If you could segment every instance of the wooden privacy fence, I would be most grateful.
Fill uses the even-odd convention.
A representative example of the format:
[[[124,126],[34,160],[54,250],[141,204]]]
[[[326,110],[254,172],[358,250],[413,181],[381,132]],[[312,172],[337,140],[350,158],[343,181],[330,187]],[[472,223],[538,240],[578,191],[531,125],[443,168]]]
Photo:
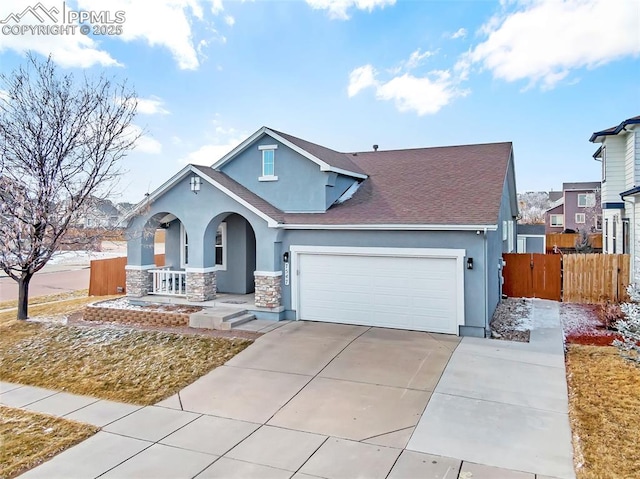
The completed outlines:
[[[562,264],[560,255],[532,254],[503,254],[506,264],[503,270],[504,283],[503,288],[503,293],[511,297],[533,297],[561,301],[562,281]]]
[[[554,246],[556,246],[563,250],[568,250],[575,249],[576,241],[580,238],[580,234],[564,233],[551,233],[546,235],[546,247],[547,251],[552,251]],[[601,233],[589,234],[589,241],[592,248],[596,250],[602,250],[603,240]]]
[[[120,257],[116,258],[99,260],[92,260],[90,264],[89,296],[101,296],[117,294],[126,292],[126,279],[125,268],[127,261],[127,257]],[[164,266],[165,262],[165,254],[159,254],[154,257],[155,266]]]
[[[619,302],[628,300],[626,291],[629,281],[630,255],[588,254],[547,255],[543,254],[503,254],[506,264],[503,270],[504,283],[503,293],[511,297],[534,297],[568,302],[589,303]]]
[[[630,255],[626,254],[572,254],[563,256],[563,301],[578,303],[603,303],[609,301],[613,302],[628,301],[628,296],[626,290],[629,283]]]

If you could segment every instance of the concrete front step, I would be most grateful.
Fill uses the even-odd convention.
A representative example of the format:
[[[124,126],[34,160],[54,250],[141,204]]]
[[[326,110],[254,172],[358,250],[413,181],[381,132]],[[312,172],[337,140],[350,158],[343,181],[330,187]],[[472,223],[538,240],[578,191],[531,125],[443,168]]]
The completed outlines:
[[[245,310],[241,310],[233,308],[215,307],[217,308],[206,308],[198,312],[191,314],[189,318],[189,326],[195,328],[226,330],[230,330],[234,327],[255,319],[255,315]]]

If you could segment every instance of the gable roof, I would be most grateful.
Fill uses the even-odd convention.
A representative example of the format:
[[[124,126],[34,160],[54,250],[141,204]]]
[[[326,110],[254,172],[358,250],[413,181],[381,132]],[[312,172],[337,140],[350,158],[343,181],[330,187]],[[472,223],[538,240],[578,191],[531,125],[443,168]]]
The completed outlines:
[[[506,142],[487,144],[351,153],[334,153],[345,156],[361,171],[366,171],[367,175],[350,198],[329,208],[325,213],[285,213],[222,172],[210,167],[189,165],[152,193],[146,201],[153,201],[187,175],[193,173],[199,174],[209,183],[266,220],[269,226],[290,229],[391,229],[463,230],[493,229],[497,227],[504,188],[508,181],[515,196],[512,162],[512,143]],[[313,149],[302,140],[294,138],[307,148]],[[133,216],[144,202],[128,216]]]
[[[627,125],[631,125],[640,124],[640,116],[636,116],[631,118],[630,118],[623,121],[618,125],[609,128],[598,132],[594,132],[591,136],[589,142],[595,142],[600,140],[605,136],[612,135],[616,135],[626,128]]]
[[[550,191],[548,195],[549,199],[550,202],[554,202],[563,197],[563,191]]]
[[[264,126],[212,165],[211,168],[218,169],[231,160],[237,155],[247,148],[263,135],[267,135],[285,145],[320,166],[320,171],[329,171],[338,173],[360,179],[364,179],[368,176],[349,158],[347,154],[337,152],[328,148],[277,131]]]
[[[350,158],[369,176],[349,200],[333,206],[323,214],[295,213],[285,214],[286,224],[347,225],[367,224],[390,225],[427,225],[483,227],[497,224],[503,191],[512,156],[512,143],[501,143],[353,153]]]

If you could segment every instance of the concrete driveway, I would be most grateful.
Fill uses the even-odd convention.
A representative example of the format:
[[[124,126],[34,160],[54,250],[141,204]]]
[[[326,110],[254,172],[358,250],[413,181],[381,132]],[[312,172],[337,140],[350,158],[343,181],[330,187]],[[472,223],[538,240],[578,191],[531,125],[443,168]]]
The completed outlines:
[[[459,339],[453,336],[335,324],[304,322],[292,322],[258,339],[253,345],[216,370],[198,380],[178,394],[182,410],[358,441],[401,448],[406,445]],[[163,405],[179,407],[175,397],[165,401]]]
[[[530,344],[464,338],[434,334],[345,325],[302,322],[286,323],[258,339],[252,346],[170,398],[146,408],[0,382],[0,403],[54,414],[103,427],[98,434],[23,475],[32,478],[134,478],[350,478],[491,478],[512,479],[573,478],[571,439],[566,408],[562,338],[558,330],[557,305],[537,301],[534,308],[537,326]],[[470,374],[470,368],[483,374]]]

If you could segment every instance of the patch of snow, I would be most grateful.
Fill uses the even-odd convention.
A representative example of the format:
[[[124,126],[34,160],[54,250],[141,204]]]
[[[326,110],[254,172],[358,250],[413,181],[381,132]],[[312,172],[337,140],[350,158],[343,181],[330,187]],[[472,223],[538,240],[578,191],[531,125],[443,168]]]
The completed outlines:
[[[115,309],[142,310],[146,308],[132,303],[125,297],[117,298],[117,299],[100,302],[90,304],[89,307],[95,307]]]
[[[62,265],[89,265],[91,260],[108,259],[123,256],[122,252],[116,251],[109,251],[101,252],[82,250],[76,251],[59,251],[53,254],[53,255],[47,264]]]

